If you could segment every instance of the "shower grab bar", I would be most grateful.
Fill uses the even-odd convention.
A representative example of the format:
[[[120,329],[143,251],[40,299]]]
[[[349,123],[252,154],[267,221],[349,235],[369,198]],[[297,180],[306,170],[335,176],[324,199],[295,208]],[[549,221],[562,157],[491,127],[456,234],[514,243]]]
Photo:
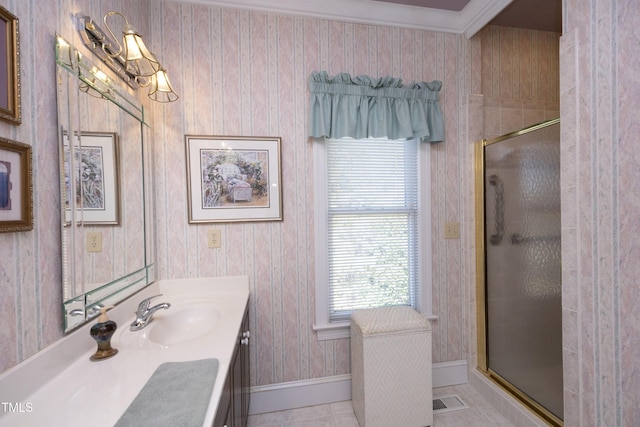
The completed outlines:
[[[495,194],[495,225],[496,233],[490,236],[489,240],[492,245],[498,245],[502,242],[504,235],[504,184],[500,177],[494,174],[489,177],[489,185],[496,187]]]
[[[548,236],[528,237],[525,237],[517,233],[513,233],[510,238],[512,245],[518,245],[530,243],[545,242],[558,240],[562,239],[560,235]]]

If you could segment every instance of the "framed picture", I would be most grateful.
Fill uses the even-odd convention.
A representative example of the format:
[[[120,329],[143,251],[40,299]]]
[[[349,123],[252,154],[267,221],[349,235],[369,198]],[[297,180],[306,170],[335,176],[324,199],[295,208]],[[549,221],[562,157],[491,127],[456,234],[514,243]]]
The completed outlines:
[[[73,169],[75,170],[75,181],[72,188],[71,175],[72,166],[70,165],[71,157],[67,132],[63,133],[64,148],[64,163],[66,195],[65,200],[66,223],[71,222],[72,201],[76,208],[76,221],[86,224],[99,225],[118,225],[120,218],[118,152],[118,139],[116,133],[84,132],[80,134],[80,147],[74,150],[75,158]]]
[[[0,119],[17,124],[21,124],[19,61],[19,39],[18,18],[0,5]]]
[[[281,138],[277,137],[253,137],[203,136],[185,135],[186,150],[189,218],[189,223],[212,222],[266,221],[282,220],[282,199],[280,153]]]
[[[31,146],[3,138],[0,138],[0,232],[24,231],[31,230],[33,226],[32,165],[32,155]]]

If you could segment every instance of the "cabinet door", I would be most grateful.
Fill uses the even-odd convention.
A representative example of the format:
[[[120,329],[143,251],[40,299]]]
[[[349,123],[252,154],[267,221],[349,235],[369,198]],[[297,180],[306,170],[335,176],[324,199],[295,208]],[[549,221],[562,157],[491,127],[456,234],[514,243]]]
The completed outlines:
[[[233,420],[232,425],[234,427],[244,427],[242,416],[242,390],[241,383],[242,367],[240,363],[240,349],[241,345],[240,344],[236,350],[232,368],[233,397],[232,395],[232,416]]]
[[[220,400],[216,415],[214,420],[213,427],[231,427],[231,423],[232,419],[231,414],[231,406],[232,388],[231,377],[227,375]]]
[[[250,372],[249,361],[249,344],[250,340],[248,308],[247,306],[238,336],[238,345],[234,359],[233,374],[233,409],[234,427],[246,427],[248,419],[249,405]]]
[[[248,305],[247,305],[241,325],[237,335],[236,345],[229,368],[219,405],[214,422],[213,427],[246,427],[248,422],[249,404],[250,378],[249,347],[250,338],[249,325]]]
[[[250,397],[250,370],[249,353],[251,338],[250,340],[251,335],[249,329],[249,319],[248,308],[243,319],[241,330],[242,332],[243,341],[241,342],[240,351],[241,379],[241,403],[242,407],[241,412],[241,426],[246,426],[248,420]]]

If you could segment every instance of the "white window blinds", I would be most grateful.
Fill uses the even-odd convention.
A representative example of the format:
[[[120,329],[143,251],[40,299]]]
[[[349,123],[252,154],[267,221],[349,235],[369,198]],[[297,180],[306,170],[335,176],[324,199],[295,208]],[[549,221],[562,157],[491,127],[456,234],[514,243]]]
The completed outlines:
[[[355,140],[349,139],[327,140],[327,191],[329,310],[329,321],[334,322],[348,320],[351,310],[391,305],[409,305],[416,307],[418,267],[418,143],[414,140],[397,140],[377,139]]]

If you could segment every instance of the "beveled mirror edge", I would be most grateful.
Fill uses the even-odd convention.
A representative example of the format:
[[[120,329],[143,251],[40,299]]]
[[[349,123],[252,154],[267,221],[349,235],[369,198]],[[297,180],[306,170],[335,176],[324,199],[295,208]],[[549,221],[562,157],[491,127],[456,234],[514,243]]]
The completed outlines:
[[[68,298],[64,294],[63,285],[63,328],[65,334],[71,332],[98,315],[101,307],[117,304],[137,293],[156,280],[156,271],[151,254],[155,252],[155,248],[148,247],[155,242],[149,232],[150,222],[148,202],[152,202],[149,195],[154,194],[149,190],[151,175],[147,172],[153,170],[153,166],[145,167],[144,162],[153,161],[148,153],[147,140],[144,132],[150,128],[149,123],[145,121],[145,114],[143,104],[129,96],[127,92],[105,80],[99,75],[100,69],[61,36],[56,33],[56,62],[58,66],[87,86],[87,89],[95,91],[140,122],[141,130],[143,187],[143,215],[144,267],[112,281],[104,284],[93,290]],[[62,230],[66,227],[64,219],[61,225]],[[64,131],[61,125],[60,131],[62,139]],[[61,186],[65,176],[61,172]],[[63,168],[63,160],[61,156],[60,167]],[[63,270],[67,263],[63,260]],[[65,253],[63,238],[63,253]]]
[[[83,55],[70,43],[62,36],[56,33],[56,63],[64,68],[71,73],[76,75],[80,80],[105,98],[110,100],[143,124],[148,125],[144,116],[144,107],[140,101],[132,96],[125,90],[114,84],[112,79],[102,72],[100,67],[95,65],[89,58]]]

